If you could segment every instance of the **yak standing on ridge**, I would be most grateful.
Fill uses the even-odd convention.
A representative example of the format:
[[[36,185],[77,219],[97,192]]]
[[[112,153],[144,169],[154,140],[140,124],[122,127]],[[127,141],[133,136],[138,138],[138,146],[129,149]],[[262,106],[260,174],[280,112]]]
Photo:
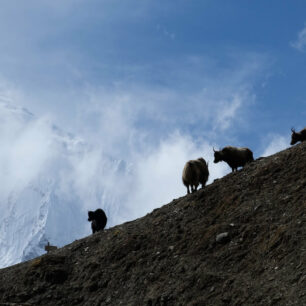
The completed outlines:
[[[300,132],[296,132],[294,128],[291,129],[292,133],[291,137],[291,141],[290,145],[293,145],[300,141],[302,142],[306,140],[306,128],[302,129]]]
[[[88,221],[89,221],[93,222],[91,224],[92,232],[93,234],[98,231],[103,230],[105,227],[107,222],[107,218],[105,213],[102,209],[98,209],[94,211],[88,211]]]
[[[183,183],[187,188],[187,194],[190,194],[189,185],[192,193],[196,191],[199,184],[201,184],[203,189],[209,177],[208,163],[202,158],[198,158],[197,160],[191,160],[186,163],[183,170],[182,179]]]
[[[252,161],[254,161],[253,154],[251,150],[247,148],[238,148],[230,146],[228,146],[221,149],[223,150],[217,151],[214,149],[214,163],[217,163],[221,161],[225,161],[232,169],[232,172],[236,172],[238,167],[243,167],[248,163]]]

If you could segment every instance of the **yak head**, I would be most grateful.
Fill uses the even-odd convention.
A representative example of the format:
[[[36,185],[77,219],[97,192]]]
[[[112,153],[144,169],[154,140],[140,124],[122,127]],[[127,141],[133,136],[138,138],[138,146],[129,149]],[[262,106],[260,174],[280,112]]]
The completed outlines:
[[[217,163],[223,160],[223,156],[222,151],[218,151],[213,148],[214,154],[214,163]]]
[[[95,220],[95,212],[93,211],[88,211],[88,221],[91,221]]]
[[[296,132],[294,128],[291,128],[292,133],[291,137],[291,141],[290,145],[294,145],[296,143],[300,140],[300,137],[299,133]]]

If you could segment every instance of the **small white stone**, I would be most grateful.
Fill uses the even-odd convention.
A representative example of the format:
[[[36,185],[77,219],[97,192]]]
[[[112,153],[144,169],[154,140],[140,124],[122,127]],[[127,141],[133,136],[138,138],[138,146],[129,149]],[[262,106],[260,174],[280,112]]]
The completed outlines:
[[[227,232],[223,232],[225,233],[221,233],[216,236],[216,242],[224,242],[229,237],[229,233]]]

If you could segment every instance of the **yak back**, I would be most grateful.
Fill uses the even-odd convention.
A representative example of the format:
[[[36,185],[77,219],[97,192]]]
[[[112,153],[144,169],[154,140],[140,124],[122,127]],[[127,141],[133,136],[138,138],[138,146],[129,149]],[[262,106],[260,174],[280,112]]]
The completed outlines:
[[[187,162],[186,163],[183,170],[182,179],[183,183],[186,187],[189,185],[198,185],[198,180],[199,172],[198,167],[194,160],[191,160]]]
[[[196,160],[191,160],[186,163],[183,170],[182,180],[184,184],[187,188],[188,185],[194,185],[198,186],[199,183],[204,183],[205,184],[207,180],[209,175],[208,168],[207,164],[203,158],[200,158]]]
[[[199,182],[204,186],[205,185],[207,181],[209,176],[208,164],[203,158],[199,158],[196,160],[194,160],[194,163],[197,165],[199,173],[198,171],[198,176],[199,174],[198,178]]]
[[[234,168],[241,167],[245,166],[245,164],[254,160],[252,151],[250,149],[246,148],[240,148],[229,146],[226,147],[221,150],[222,154],[222,159],[229,164],[230,167]]]

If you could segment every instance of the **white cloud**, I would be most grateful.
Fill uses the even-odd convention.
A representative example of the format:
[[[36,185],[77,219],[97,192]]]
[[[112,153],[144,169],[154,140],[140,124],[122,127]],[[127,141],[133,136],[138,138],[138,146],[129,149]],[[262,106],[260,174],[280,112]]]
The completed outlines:
[[[157,31],[161,32],[163,36],[164,36],[172,40],[174,40],[176,36],[175,33],[172,32],[168,30],[163,26],[159,24],[156,26],[157,30]]]
[[[176,84],[168,86],[151,86],[140,83],[129,83],[111,88],[90,86],[85,90],[86,94],[80,94],[85,99],[78,102],[78,133],[84,133],[93,140],[97,139],[106,148],[111,148],[112,152],[121,150],[122,146],[138,146],[142,147],[142,143],[153,142],[170,134],[175,130],[179,130],[185,134],[190,134],[194,137],[205,138],[209,134],[214,133],[216,138],[226,132],[229,136],[238,127],[247,123],[245,113],[255,100],[249,78],[255,73],[252,67],[248,73],[242,75],[237,72],[242,67],[238,67],[232,73],[228,72],[226,77],[214,76],[210,77],[201,75],[197,71],[193,77],[191,73],[186,73],[186,79],[176,80]],[[184,67],[188,70],[186,62],[179,69]],[[119,150],[113,145],[117,143]],[[179,70],[176,75],[181,75]],[[194,83],[199,83],[195,87]],[[199,80],[202,76],[203,80]]]
[[[290,139],[287,137],[281,135],[275,134],[271,134],[267,136],[264,142],[266,147],[263,153],[262,154],[263,157],[265,157],[276,153],[289,147]]]
[[[41,170],[44,166],[52,157],[51,142],[50,143],[51,131],[47,118],[34,119],[31,114],[25,112],[21,109],[15,108],[9,108],[6,103],[0,103],[0,115],[1,119],[0,126],[1,152],[0,152],[1,184],[0,188],[1,197],[7,197],[10,192],[14,189],[19,191],[23,188],[39,175]]]
[[[83,132],[85,142],[72,138],[53,127],[50,123],[49,118],[38,118],[21,108],[14,107],[9,103],[1,103],[0,108],[1,125],[0,130],[1,147],[0,158],[2,182],[1,189],[2,205],[12,191],[22,190],[42,175],[57,183],[57,196],[73,201],[76,197],[83,205],[83,210],[102,206],[111,213],[109,220],[109,226],[138,217],[170,201],[174,198],[185,195],[186,191],[181,181],[181,173],[186,160],[202,157],[209,161],[211,172],[210,181],[223,175],[229,169],[224,165],[213,165],[211,140],[207,137],[200,142],[188,135],[188,131],[184,132],[179,132],[179,126],[171,124],[169,130],[162,130],[157,127],[160,122],[159,112],[163,113],[169,111],[167,107],[162,109],[163,102],[157,101],[156,109],[151,105],[148,109],[138,101],[134,100],[137,96],[121,95],[110,96],[106,95],[100,105],[100,95],[97,101],[91,100],[87,110],[83,112],[82,120],[91,120],[96,121],[91,128],[89,122]],[[152,126],[145,126],[143,122],[139,125],[139,121],[143,119],[155,120]],[[153,136],[149,133],[158,128],[158,133]],[[95,120],[90,116],[94,114],[98,117]],[[114,203],[120,203],[120,206],[114,206]],[[121,158],[125,163],[120,163]]]
[[[291,45],[294,48],[300,51],[305,51],[306,43],[306,27],[304,27],[298,34],[296,41],[292,42]]]
[[[92,84],[74,87],[71,94],[62,88],[45,103],[45,96],[35,92],[36,105],[44,105],[44,112],[50,113],[54,102],[56,106],[53,115],[54,119],[62,116],[62,125],[85,140],[86,148],[76,146],[68,155],[53,138],[53,132],[47,120],[38,118],[20,122],[12,118],[3,120],[3,141],[9,149],[0,156],[3,165],[16,165],[8,170],[12,182],[19,180],[19,176],[23,174],[22,187],[40,173],[50,174],[58,184],[58,195],[69,198],[70,194],[80,199],[85,209],[106,205],[112,213],[109,225],[113,225],[142,215],[172,199],[187,194],[181,180],[181,172],[186,161],[201,156],[208,160],[211,171],[210,180],[222,176],[230,170],[226,164],[213,164],[212,149],[213,145],[218,148],[224,138],[235,134],[235,129],[243,125],[243,114],[254,101],[252,90],[252,80],[258,74],[257,60],[244,59],[236,66],[229,69],[221,69],[211,64],[208,58],[197,57],[191,60],[184,58],[179,64],[172,62],[165,63],[156,74],[161,80],[167,80],[166,84],[160,85],[141,80],[152,67],[136,70],[137,77],[130,82],[121,81],[111,86],[96,86]],[[10,86],[3,82],[2,96],[8,101],[26,106],[32,111],[33,101],[13,88],[7,91]],[[125,169],[130,169],[126,174],[120,171],[119,160],[125,160]],[[113,198],[121,207],[112,207]],[[74,139],[70,139],[65,145],[70,145]],[[114,172],[113,166],[119,169]]]
[[[2,7],[0,14],[0,33],[3,38],[0,43],[0,60],[2,74],[17,84],[26,97],[17,103],[23,105],[40,116],[51,113],[57,124],[70,131],[76,131],[80,125],[93,126],[96,119],[104,133],[104,148],[113,142],[107,135],[117,134],[115,139],[119,142],[132,140],[127,134],[134,132],[128,129],[146,120],[154,125],[154,129],[175,129],[179,123],[183,130],[192,128],[200,123],[200,129],[213,127],[214,132],[223,131],[232,127],[234,117],[241,123],[242,113],[249,106],[252,89],[250,84],[258,74],[263,62],[259,57],[251,55],[232,56],[223,67],[224,58],[214,58],[204,54],[184,53],[177,49],[174,53],[167,50],[151,50],[151,30],[157,22],[161,24],[159,31],[168,37],[174,38],[175,28],[160,22],[159,14],[154,21],[145,18],[152,7],[160,13],[161,8],[169,10],[176,7],[171,3],[161,7],[153,1],[112,1],[67,1],[63,4],[57,0],[53,2],[32,0],[17,5],[18,1],[13,0]],[[135,30],[141,27],[137,25],[144,25],[145,32],[140,33],[141,46],[135,48]],[[87,114],[87,121],[80,122],[74,118],[79,107]],[[150,136],[153,129],[143,131],[142,137]],[[112,118],[112,124],[108,123],[107,117]],[[123,125],[125,120],[133,120],[133,125],[130,121]],[[159,137],[158,132],[154,131],[155,137]]]
[[[230,126],[232,122],[233,118],[237,117],[237,113],[242,105],[244,101],[243,102],[243,97],[237,94],[233,98],[223,102],[223,103],[219,106],[223,108],[223,112],[220,112],[216,114],[215,125],[214,123],[215,129],[218,128],[221,130],[225,130],[230,127]]]
[[[209,169],[210,171],[209,184],[215,179],[221,177],[229,171],[224,163],[217,165],[213,163],[213,154],[212,145],[208,142],[204,142],[200,144],[196,144],[193,139],[188,136],[178,133],[174,133],[167,138],[161,141],[159,145],[146,155],[139,154],[133,162],[134,171],[132,188],[127,200],[127,206],[126,210],[129,216],[133,218],[141,216],[155,208],[163,205],[169,202],[173,199],[186,195],[186,189],[182,182],[182,171],[185,164],[189,159],[194,159],[202,157],[209,162]]]

